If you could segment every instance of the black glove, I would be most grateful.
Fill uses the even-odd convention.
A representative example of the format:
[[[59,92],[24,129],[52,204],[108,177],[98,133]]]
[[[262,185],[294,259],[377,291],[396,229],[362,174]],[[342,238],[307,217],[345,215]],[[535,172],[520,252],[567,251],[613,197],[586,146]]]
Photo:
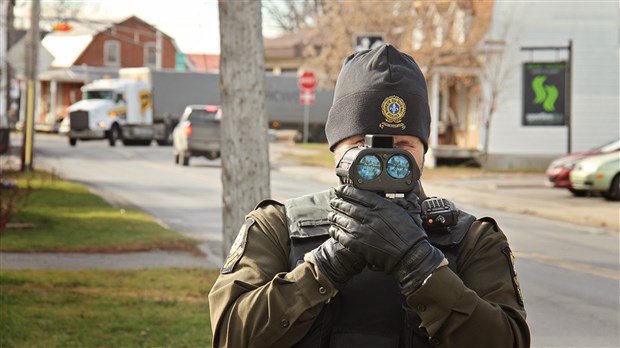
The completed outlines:
[[[387,273],[395,276],[400,283],[403,293],[408,294],[416,290],[444,259],[444,255],[441,251],[430,244],[427,234],[422,227],[416,193],[412,192],[399,201],[393,202],[373,192],[359,190],[349,185],[342,185],[336,189],[336,196],[330,203],[333,210],[329,215],[329,219],[332,224],[329,230],[331,236],[353,252],[362,256],[369,264],[382,269]]]
[[[359,256],[353,253],[331,237],[323,243],[313,250],[313,254],[315,262],[321,273],[326,276],[337,289],[341,291],[351,277],[361,272],[366,267],[366,262]]]

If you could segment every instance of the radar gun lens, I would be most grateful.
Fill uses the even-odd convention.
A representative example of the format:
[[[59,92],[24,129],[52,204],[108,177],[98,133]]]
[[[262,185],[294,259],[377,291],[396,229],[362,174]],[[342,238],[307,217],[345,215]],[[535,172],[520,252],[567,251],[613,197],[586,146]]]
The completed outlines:
[[[388,159],[387,164],[386,171],[392,178],[397,179],[403,179],[410,175],[411,171],[411,164],[407,158],[401,155],[395,155]]]
[[[381,173],[381,163],[379,158],[375,155],[369,154],[361,158],[357,166],[357,172],[362,179],[367,180],[372,180],[378,177]]]

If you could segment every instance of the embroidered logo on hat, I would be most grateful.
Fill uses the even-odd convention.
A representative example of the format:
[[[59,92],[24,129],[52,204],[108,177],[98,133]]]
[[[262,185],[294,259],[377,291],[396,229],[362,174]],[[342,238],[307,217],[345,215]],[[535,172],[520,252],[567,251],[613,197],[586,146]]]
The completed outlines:
[[[394,95],[388,97],[384,99],[381,106],[382,112],[387,122],[383,122],[379,125],[381,129],[385,127],[394,128],[400,128],[404,130],[407,126],[401,122],[404,116],[406,111],[406,107],[405,103],[402,98]]]

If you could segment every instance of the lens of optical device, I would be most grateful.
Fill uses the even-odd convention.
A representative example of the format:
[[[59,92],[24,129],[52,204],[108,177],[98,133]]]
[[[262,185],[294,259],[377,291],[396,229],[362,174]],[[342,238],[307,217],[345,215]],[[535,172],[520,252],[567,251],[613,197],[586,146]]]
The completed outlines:
[[[402,179],[408,176],[411,172],[411,164],[408,159],[404,156],[400,155],[394,155],[388,159],[387,164],[386,170],[389,175],[393,178],[398,179]]]
[[[357,172],[359,176],[366,180],[371,180],[376,178],[380,175],[381,171],[381,165],[380,160],[376,155],[369,154],[362,157],[359,162],[357,166]]]

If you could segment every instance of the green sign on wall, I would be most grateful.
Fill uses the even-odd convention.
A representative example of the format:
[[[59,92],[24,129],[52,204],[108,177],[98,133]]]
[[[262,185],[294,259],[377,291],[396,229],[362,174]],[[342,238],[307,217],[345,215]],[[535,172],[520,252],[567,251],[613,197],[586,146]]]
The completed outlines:
[[[566,125],[566,66],[566,62],[554,62],[550,63],[524,63],[523,106],[523,115],[522,124],[525,126],[562,126]]]

